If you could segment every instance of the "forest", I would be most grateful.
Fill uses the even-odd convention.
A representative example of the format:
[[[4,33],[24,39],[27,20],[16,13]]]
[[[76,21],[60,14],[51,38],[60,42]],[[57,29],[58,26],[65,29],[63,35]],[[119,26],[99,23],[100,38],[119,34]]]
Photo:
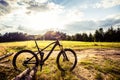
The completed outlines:
[[[115,29],[112,27],[108,28],[106,31],[102,28],[100,28],[93,33],[88,33],[90,34],[84,33],[77,33],[73,35],[68,35],[65,33],[57,31],[47,31],[45,34],[41,35],[30,35],[26,33],[18,32],[14,32],[10,33],[6,32],[5,34],[1,34],[0,32],[0,42],[8,42],[19,41],[34,40],[32,39],[43,40],[53,40],[57,39],[62,40],[77,41],[81,41],[94,42],[92,41],[97,42],[120,42],[120,28]]]

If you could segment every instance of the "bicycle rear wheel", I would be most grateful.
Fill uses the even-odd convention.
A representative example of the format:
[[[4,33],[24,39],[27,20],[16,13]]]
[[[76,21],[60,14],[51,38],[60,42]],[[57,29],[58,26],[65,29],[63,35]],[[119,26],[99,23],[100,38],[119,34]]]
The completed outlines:
[[[57,59],[57,65],[59,69],[59,70],[64,71],[72,71],[75,67],[77,63],[77,57],[75,52],[71,49],[64,49],[64,51],[62,51],[58,54]]]
[[[33,52],[29,50],[23,50],[21,51],[20,51],[14,55],[12,63],[14,68],[15,69],[19,71],[23,71],[27,68],[33,69],[31,68],[36,67],[38,66],[38,61],[39,63],[37,55]]]

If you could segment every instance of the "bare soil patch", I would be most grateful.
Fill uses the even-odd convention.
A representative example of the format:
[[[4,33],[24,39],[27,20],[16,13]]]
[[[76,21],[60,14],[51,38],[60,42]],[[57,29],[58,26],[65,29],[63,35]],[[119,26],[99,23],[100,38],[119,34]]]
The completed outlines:
[[[120,79],[120,77],[117,76],[120,76],[120,68],[117,67],[120,67],[120,50],[118,49],[82,49],[84,50],[76,51],[78,59],[78,64],[76,69],[75,70],[75,75],[76,73],[78,77],[81,76],[84,78],[80,80],[100,80],[98,79],[103,80],[116,79]],[[100,77],[99,75],[100,73]],[[106,73],[107,72],[109,73]]]
[[[77,65],[73,71],[69,74],[65,74],[70,77],[72,76],[77,77],[74,79],[81,80],[111,80],[109,79],[115,80],[119,80],[120,78],[120,50],[118,49],[83,49],[75,51],[77,55],[78,61]],[[41,75],[50,76],[50,77],[46,77],[52,80],[53,79],[57,80],[59,78],[54,78],[54,77],[59,76],[61,75],[59,74],[58,76],[58,69],[54,66],[58,66],[54,63],[56,63],[56,59],[57,55],[59,52],[60,51],[55,51],[50,57],[43,67],[45,67],[43,71],[37,73],[38,79],[39,80]],[[1,75],[5,75],[6,76],[5,79],[9,79],[9,80],[13,78],[14,77],[19,73],[17,71],[16,74],[13,68],[11,62],[12,64],[12,59],[13,55],[10,59],[10,61],[6,63],[0,64],[0,69],[1,67],[0,73]],[[46,50],[45,54],[49,53]],[[42,80],[47,80],[44,76],[44,79]],[[65,79],[61,78],[59,79],[63,80]],[[72,77],[71,80],[73,79]],[[51,76],[52,78],[50,78]],[[53,74],[53,77],[52,76]]]

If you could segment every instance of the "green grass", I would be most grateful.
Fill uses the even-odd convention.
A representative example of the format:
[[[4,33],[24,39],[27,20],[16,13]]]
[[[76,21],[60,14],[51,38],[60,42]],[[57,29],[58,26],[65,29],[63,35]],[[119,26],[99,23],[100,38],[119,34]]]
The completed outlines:
[[[80,76],[83,72],[85,70],[81,70],[82,68],[86,69],[92,73],[92,72],[96,73],[95,75],[93,74],[94,75],[94,79],[99,80],[105,79],[103,78],[106,76],[108,76],[108,79],[105,80],[118,80],[120,79],[119,74],[120,76],[120,61],[118,60],[114,60],[107,58],[100,58],[95,56],[95,57],[90,58],[90,57],[84,59],[79,62],[76,67],[74,71],[75,72],[77,73],[75,74],[70,72],[62,73],[58,70],[56,62],[56,58],[49,58],[43,67],[43,69],[40,73],[40,69],[38,70],[37,75],[37,79],[44,80],[64,80],[62,79],[69,80],[80,80],[78,79],[79,77],[81,78],[82,76]],[[71,41],[60,41],[64,48],[70,48],[76,50],[86,49],[91,48],[97,49],[101,48],[110,49],[110,48],[115,49],[119,49],[120,47],[120,42],[89,42]],[[12,42],[0,43],[0,55],[6,54],[8,52],[17,52],[24,49],[28,49],[33,51],[37,51],[34,41],[23,41],[19,42]],[[12,68],[12,67],[8,69],[9,68],[5,68],[5,69],[1,67],[0,74],[1,75],[5,76],[5,78],[3,80],[7,79],[11,79],[19,73]],[[39,47],[42,48],[43,48],[53,41],[38,41]],[[52,46],[51,46],[46,50],[50,50]],[[55,50],[59,50],[59,46],[58,48],[57,46]],[[77,74],[78,75],[76,78],[76,74]],[[11,70],[11,74],[9,74],[10,72]],[[12,58],[11,59],[12,61]]]
[[[65,48],[71,48],[75,50],[77,50],[89,48],[120,48],[120,42],[87,42],[73,41],[60,41],[60,42],[63,46]],[[14,52],[24,49],[29,49],[35,51],[37,50],[35,45],[34,41],[22,41],[20,42],[12,42],[0,43],[0,53]],[[38,41],[38,44],[40,48],[44,48],[46,46],[50,43],[54,41]],[[50,46],[50,47],[45,50],[50,50],[52,46]],[[58,47],[54,50],[59,50],[59,47]]]
[[[109,79],[114,80],[119,80],[120,78],[120,62],[117,60],[113,60],[109,58],[103,59],[105,58],[102,59],[98,58],[96,58],[100,60],[96,62],[93,57],[92,59],[90,58],[91,59],[87,58],[87,59],[81,60],[81,63],[80,61],[79,66],[82,66],[90,71],[91,69],[91,71],[95,70],[97,72],[95,76],[95,79],[99,80],[103,80],[103,78],[102,74],[106,75],[106,77],[107,75]]]
[[[98,72],[95,76],[95,79],[98,80],[103,80],[103,78],[101,74],[99,73]]]

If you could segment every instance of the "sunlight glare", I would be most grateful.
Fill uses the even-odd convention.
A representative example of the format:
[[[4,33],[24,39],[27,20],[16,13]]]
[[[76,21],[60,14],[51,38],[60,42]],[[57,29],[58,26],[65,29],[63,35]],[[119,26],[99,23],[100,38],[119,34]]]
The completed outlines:
[[[42,13],[31,14],[33,15],[28,16],[26,23],[27,21],[27,25],[25,26],[28,26],[32,29],[37,30],[40,29],[38,30],[52,29],[57,29],[55,28],[60,29],[64,28],[63,27],[62,23],[60,23],[58,15],[53,14],[49,12],[44,13],[40,12]]]

